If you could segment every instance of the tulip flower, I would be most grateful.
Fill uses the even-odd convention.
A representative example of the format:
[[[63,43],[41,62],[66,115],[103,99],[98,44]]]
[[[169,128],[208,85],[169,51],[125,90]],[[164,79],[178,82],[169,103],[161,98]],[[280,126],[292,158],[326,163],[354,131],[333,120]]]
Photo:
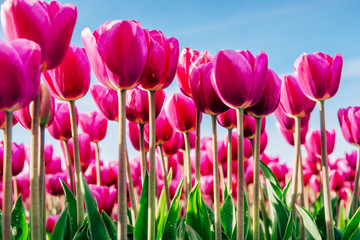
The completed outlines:
[[[281,100],[280,98],[280,103],[278,107],[274,112],[274,115],[277,121],[282,128],[288,131],[295,132],[295,119],[286,115],[282,107],[281,106]],[[307,126],[310,119],[310,115],[305,115],[305,116],[300,118],[300,129],[302,129]]]
[[[316,156],[320,158],[321,156],[321,135],[320,130],[318,130],[310,129],[306,136],[305,149],[306,147],[307,152],[311,152],[315,154]],[[327,141],[326,147],[328,155],[332,153],[334,149],[335,143],[335,129],[331,130],[333,131],[326,131]]]
[[[135,149],[135,150],[140,151],[140,145],[139,138],[140,140],[139,133],[139,127],[138,125],[131,122],[128,122],[127,125],[127,134],[130,140],[130,141]],[[145,152],[148,152],[149,150],[149,145],[147,141],[146,142],[145,140],[144,145]]]
[[[63,170],[61,164],[61,158],[56,156],[52,158],[51,162],[47,165],[45,167],[45,173],[48,174],[54,174],[60,172],[64,171]]]
[[[4,131],[5,127],[5,112],[1,111],[0,112],[0,129],[3,129]],[[18,122],[16,118],[14,117],[16,116],[13,116],[12,121],[12,126],[13,126]]]
[[[243,115],[244,131],[244,137],[249,139],[252,140],[255,138],[256,120],[255,118],[245,114]],[[264,132],[266,124],[266,118],[262,118],[261,121],[261,126],[260,133],[262,134]]]
[[[90,91],[93,99],[98,108],[107,119],[111,121],[118,121],[118,100],[117,91],[112,89],[110,89],[99,84],[92,84],[90,87]]]
[[[55,216],[50,215],[50,217],[49,215],[46,221],[46,228],[49,232],[51,235],[57,222],[60,216],[61,215],[53,215]]]
[[[293,146],[295,145],[294,136],[294,132],[290,131],[286,130],[288,129],[283,128],[281,124],[277,122],[276,125],[276,126],[285,139],[289,144]],[[308,130],[308,125],[307,123],[300,131],[300,143],[301,145],[305,143],[306,141],[306,137]]]
[[[54,196],[59,196],[64,194],[64,192],[61,184],[60,179],[66,183],[69,187],[68,173],[66,172],[58,172],[60,173],[50,174],[46,175],[46,189],[48,193]]]
[[[181,146],[184,141],[183,136],[183,134],[177,131],[172,131],[172,134],[169,140],[162,145],[163,150],[166,157],[169,157],[177,153]]]
[[[295,71],[294,75],[301,89],[308,98],[318,102],[320,111],[321,135],[322,162],[324,190],[324,204],[326,220],[326,231],[328,239],[332,240],[334,237],[332,219],[331,198],[330,193],[329,178],[326,149],[325,116],[324,101],[334,96],[339,88],[343,61],[341,54],[337,53],[332,57],[324,53],[318,52],[319,53],[307,54],[303,54],[295,61],[294,66]]]
[[[99,212],[105,211],[108,215],[112,215],[111,214],[116,198],[117,194],[117,190],[115,188],[111,188],[104,186],[99,186],[91,184],[89,184],[89,188],[91,192],[95,199],[96,199],[98,208],[99,208]]]
[[[233,108],[229,108],[228,110],[221,114],[217,115],[217,120],[219,124],[225,128],[229,129],[233,129],[236,128],[236,112]]]
[[[237,191],[237,209],[243,209],[244,199],[244,187],[245,183],[244,172],[243,145],[243,111],[244,109],[253,105],[259,101],[263,93],[265,85],[264,83],[267,73],[268,58],[265,52],[260,52],[256,58],[248,51],[221,50],[216,55],[214,59],[214,73],[212,78],[212,82],[217,93],[222,101],[227,105],[237,110],[238,148],[238,168]],[[241,210],[237,212],[237,222],[239,226],[244,225],[244,214]],[[237,228],[237,239],[243,239],[244,235],[243,228]]]
[[[91,147],[90,143],[91,141],[91,137],[86,133],[81,133],[77,136],[79,136],[79,146],[80,160],[81,168],[82,172],[85,172],[90,163],[91,157]],[[72,137],[68,142],[70,154],[71,163],[75,166],[74,153],[73,155],[74,149],[74,145]],[[65,156],[66,155],[65,150],[64,144],[61,145],[61,146]]]
[[[12,155],[12,176],[17,176],[23,169],[26,156],[25,150],[23,144],[20,144],[12,143],[12,151],[11,149]],[[1,141],[0,144],[0,174],[3,175],[4,153],[4,141]]]

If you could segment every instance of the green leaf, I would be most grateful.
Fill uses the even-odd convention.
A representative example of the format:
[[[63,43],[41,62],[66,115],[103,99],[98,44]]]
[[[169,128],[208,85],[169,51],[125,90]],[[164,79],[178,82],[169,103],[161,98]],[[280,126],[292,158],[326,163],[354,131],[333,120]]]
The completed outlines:
[[[96,240],[106,239],[110,239],[109,235],[107,231],[104,223],[97,208],[97,206],[94,197],[93,197],[89,188],[85,181],[84,177],[82,175],[81,180],[81,191],[84,196],[86,209],[88,216],[90,235],[92,239],[98,239]]]
[[[28,225],[26,221],[26,218],[24,210],[22,198],[21,194],[20,194],[13,208],[11,215],[11,226],[12,234],[14,239],[25,240],[27,240],[29,231],[28,230]]]
[[[181,209],[181,205],[180,203],[183,184],[183,180],[182,179],[177,189],[173,200],[169,210],[169,214],[168,214],[165,222],[163,227],[158,233],[158,239],[175,239],[177,234],[177,227],[176,225],[177,219],[180,214]]]
[[[148,173],[146,172],[142,186],[143,186],[140,198],[140,202],[139,206],[137,219],[135,224],[134,233],[134,239],[136,240],[147,239],[148,217]]]
[[[165,185],[163,186],[158,205],[157,209],[156,220],[157,224],[157,239],[160,239],[162,234],[166,219],[168,215],[168,211],[166,203]],[[172,171],[169,172],[167,179],[169,185],[170,187],[172,175]]]
[[[346,210],[342,201],[341,201],[339,205],[338,221],[337,224],[338,227],[341,231],[345,231],[346,227],[346,221],[347,223],[346,214]]]
[[[349,239],[350,240],[359,240],[360,238],[360,230],[358,227],[352,234]]]
[[[325,215],[325,211],[324,206],[322,206],[317,213],[315,218],[315,222],[319,231],[319,232],[323,239],[327,239]],[[331,200],[332,212],[336,212],[335,211],[336,204],[339,198],[337,197],[336,197]]]
[[[315,217],[317,213],[321,208],[323,205],[323,192],[321,191],[316,201],[314,206],[314,210],[313,217]]]
[[[335,240],[341,240],[343,236],[343,233],[339,228],[335,227],[334,226]]]
[[[191,191],[188,197],[188,206],[186,218],[186,223],[191,227],[200,235],[202,239],[211,239],[211,235],[210,228],[211,224],[209,215],[207,210],[206,205],[201,195],[200,188],[200,184],[201,183],[197,182]]]
[[[108,232],[111,239],[113,240],[117,240],[117,232],[116,227],[112,219],[107,215],[105,211],[102,211],[101,218],[102,216],[103,221]]]
[[[304,208],[297,205],[296,206],[297,211],[300,213],[301,217],[302,216],[305,228],[312,237],[317,240],[320,239],[322,239],[320,234],[314,221],[310,214]]]
[[[134,238],[134,228],[133,226],[128,224],[127,227],[127,239],[129,240],[133,240]]]
[[[290,213],[287,225],[286,226],[285,232],[284,234],[284,238],[283,236],[282,240],[287,240],[291,238],[293,230],[293,218],[292,213]]]
[[[250,233],[249,226],[249,214],[247,198],[245,192],[244,195],[244,239],[246,239],[248,238]],[[230,239],[233,240],[236,240],[237,234],[237,230],[236,215],[235,217],[235,224],[232,234],[232,236],[228,238]],[[236,208],[235,209],[236,211]]]
[[[190,227],[192,226],[186,225],[186,228],[189,240],[202,240],[201,236],[192,228]]]
[[[181,240],[185,239],[185,235],[186,231],[185,226],[185,218],[183,218],[180,222],[180,223],[177,228],[177,232],[176,237],[177,240]]]
[[[360,224],[360,208],[358,208],[358,209],[354,215],[351,219],[346,229],[342,238],[342,240],[346,240],[350,239],[350,236],[356,231],[360,228],[359,226]]]
[[[269,167],[262,161],[260,159],[260,168],[264,177],[274,184],[278,187],[280,188],[280,185],[276,177]]]
[[[72,239],[77,231],[77,205],[76,200],[73,194],[70,190],[67,185],[63,180],[59,178],[61,184],[64,191],[65,197],[65,204],[69,205],[68,206],[68,211],[70,223],[70,236]]]
[[[127,214],[128,220],[130,225],[133,225],[133,218],[131,209],[127,206]]]
[[[84,219],[84,220],[80,228],[78,229],[73,238],[73,240],[87,240],[88,238],[87,233],[88,235],[88,220],[87,215]]]
[[[220,209],[220,213],[221,221],[223,227],[225,231],[226,236],[229,238],[231,238],[235,224],[236,221],[235,216],[236,215],[235,212],[234,202],[231,196],[232,195],[228,195],[225,200],[223,204]]]
[[[282,195],[282,200],[285,204],[287,207],[287,195],[289,188],[290,190],[291,180],[289,180],[286,185],[282,191],[283,192]]]
[[[70,231],[70,227],[68,211],[68,206],[66,206],[59,218],[54,228],[51,238],[51,240],[65,240],[70,239],[70,235],[69,237]]]

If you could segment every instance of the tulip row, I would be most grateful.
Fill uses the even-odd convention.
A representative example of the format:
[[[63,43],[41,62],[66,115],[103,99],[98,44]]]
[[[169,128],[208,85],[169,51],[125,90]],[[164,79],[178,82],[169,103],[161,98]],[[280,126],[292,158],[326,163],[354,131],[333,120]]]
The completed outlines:
[[[66,205],[54,229],[53,239],[57,237],[60,230],[63,239],[84,237],[88,230],[92,239],[109,238],[127,239],[131,235],[137,239],[175,238],[179,233],[181,238],[223,239],[225,234],[228,239],[262,238],[285,239],[299,237],[304,240],[308,231],[315,239],[319,236],[334,239],[340,232],[334,229],[331,189],[340,193],[346,185],[335,183],[341,176],[340,166],[346,161],[328,161],[330,135],[326,133],[324,101],[334,96],[339,88],[343,60],[339,53],[332,57],[324,53],[303,54],[295,61],[294,76],[280,77],[268,67],[267,53],[260,51],[256,57],[249,51],[220,50],[214,56],[186,48],[179,55],[179,44],[176,38],[168,38],[160,31],[143,29],[138,21],[107,21],[92,33],[88,27],[82,31],[81,37],[85,50],[70,43],[77,16],[76,6],[69,4],[63,5],[55,1],[48,3],[32,0],[5,0],[1,10],[3,31],[8,42],[0,41],[3,67],[0,92],[0,110],[4,112],[4,123],[0,122],[4,129],[2,181],[3,197],[3,239],[11,239],[12,176],[19,166],[15,163],[13,171],[11,163],[24,162],[24,154],[19,157],[12,153],[11,128],[17,121],[32,133],[29,161],[31,239],[46,239],[46,190],[54,195],[66,193]],[[287,167],[263,154],[266,143],[265,120],[273,112],[278,121],[278,126],[287,141],[294,146],[294,162],[290,181]],[[308,169],[303,167],[300,146],[304,142],[310,158],[308,165],[313,184],[320,179],[318,167],[311,167],[314,161],[321,164],[323,210],[314,207],[314,213],[323,214],[320,224],[314,221],[305,209]],[[119,161],[106,165],[101,163],[98,143],[106,136],[107,120],[119,122]],[[339,111],[339,118],[346,141],[358,146],[357,107]],[[52,137],[60,141],[68,169],[64,173],[58,158],[47,156],[44,133],[46,128]],[[89,89],[95,102],[101,112],[78,114],[75,102],[86,94]],[[303,140],[308,130],[308,121],[317,101],[319,105],[321,128],[318,132],[309,132],[309,140]],[[358,157],[355,169],[351,214],[357,220],[359,178],[360,170]],[[212,118],[212,139],[201,139],[200,127],[203,112]],[[140,151],[139,161],[129,161],[126,144],[126,132],[134,147]],[[165,97],[164,89],[171,84],[176,75],[181,92]],[[218,144],[217,135],[217,123],[228,129],[227,135]],[[110,216],[115,199],[118,203],[114,217],[117,221],[117,231]],[[91,68],[101,84],[90,85]],[[24,214],[20,199],[13,208]],[[271,223],[267,217],[266,202],[270,205]],[[290,203],[285,199],[291,182]],[[105,214],[99,215],[94,204],[94,196],[99,211],[104,210]],[[194,165],[191,156],[191,147],[195,147]],[[266,189],[262,187],[260,172],[265,180]],[[15,192],[19,192],[16,177],[14,183]],[[350,222],[343,236],[352,229]],[[78,118],[83,132],[78,133]],[[178,220],[182,206],[184,217]],[[55,104],[54,98],[66,102]],[[249,219],[249,202],[253,213]],[[202,200],[201,189],[208,205]],[[95,157],[91,156],[91,141]],[[184,178],[184,195],[182,195],[182,182]],[[40,84],[40,75],[45,82]],[[248,228],[250,218],[253,224]]]

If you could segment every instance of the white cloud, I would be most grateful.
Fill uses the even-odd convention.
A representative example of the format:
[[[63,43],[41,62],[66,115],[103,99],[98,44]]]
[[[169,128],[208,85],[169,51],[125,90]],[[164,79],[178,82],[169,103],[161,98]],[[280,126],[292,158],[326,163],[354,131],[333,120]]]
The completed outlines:
[[[343,66],[343,70],[342,75],[344,77],[351,77],[353,78],[360,77],[360,57],[358,57],[356,58],[350,59],[344,62]]]

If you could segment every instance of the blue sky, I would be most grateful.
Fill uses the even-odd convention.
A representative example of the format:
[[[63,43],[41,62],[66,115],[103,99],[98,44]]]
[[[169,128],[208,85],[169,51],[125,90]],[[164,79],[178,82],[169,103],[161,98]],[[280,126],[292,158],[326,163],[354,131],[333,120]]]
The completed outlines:
[[[114,1],[90,1],[80,0],[72,2],[78,7],[78,18],[71,43],[82,46],[80,35],[83,28],[88,27],[93,31],[106,20],[123,19],[135,19],[141,22],[144,28],[162,30],[167,37],[174,36],[180,41],[180,52],[183,47],[188,47],[200,50],[207,50],[214,56],[219,49],[248,49],[256,55],[258,51],[262,50],[267,52],[269,60],[269,67],[276,71],[279,76],[293,73],[293,62],[304,52],[310,53],[320,51],[333,55],[337,52],[341,53],[344,59],[343,73],[340,87],[336,96],[326,102],[327,129],[335,128],[337,135],[334,156],[342,156],[344,152],[355,149],[344,141],[339,126],[337,118],[337,112],[339,108],[349,106],[360,105],[360,2],[355,1]],[[269,140],[266,152],[275,156],[280,156],[281,161],[291,164],[293,156],[293,150],[283,139],[275,126],[275,118],[271,115],[267,120],[267,128]],[[100,144],[101,152],[101,158],[106,161],[117,159],[117,125],[112,122],[108,124],[108,135]],[[30,133],[26,131],[18,124],[13,129],[13,141],[18,142],[30,142]],[[89,92],[85,97],[77,102],[79,112],[97,110]],[[211,136],[209,116],[204,116],[201,130],[203,136]],[[310,121],[310,128],[319,128],[319,117],[318,108],[315,108]],[[62,156],[59,144],[47,134],[48,141],[56,146],[56,154]],[[179,91],[175,79],[173,84],[165,91],[169,93]],[[137,155],[128,142],[130,156]],[[219,126],[218,134],[221,139],[225,132]],[[92,83],[97,83],[96,77],[92,74]]]

